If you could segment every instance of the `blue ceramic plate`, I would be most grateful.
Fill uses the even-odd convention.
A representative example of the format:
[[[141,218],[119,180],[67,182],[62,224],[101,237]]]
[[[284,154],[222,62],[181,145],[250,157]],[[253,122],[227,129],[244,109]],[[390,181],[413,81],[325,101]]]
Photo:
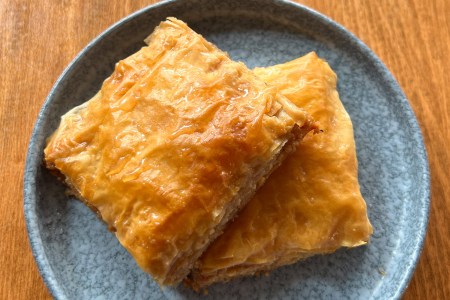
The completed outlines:
[[[362,299],[399,298],[409,282],[422,247],[427,224],[429,204],[429,181],[428,164],[420,130],[408,102],[395,80],[379,59],[360,41],[341,26],[329,19],[307,8],[289,2],[272,0],[228,1],[195,0],[191,1],[168,1],[144,9],[120,21],[94,40],[80,53],[59,78],[49,95],[39,115],[29,147],[25,173],[24,192],[24,207],[30,241],[40,271],[51,293],[58,299],[127,299],[196,298],[200,296],[183,287],[161,290],[151,278],[140,270],[129,254],[121,247],[116,239],[88,208],[74,199],[65,196],[63,186],[42,166],[44,141],[58,126],[60,116],[73,107],[91,98],[100,87],[103,80],[112,72],[115,62],[126,57],[144,45],[143,40],[159,22],[170,16],[175,16],[187,22],[197,31],[231,55],[232,59],[244,61],[249,67],[273,65],[294,59],[313,50],[328,61],[338,75],[340,96],[354,123],[359,163],[361,190],[367,202],[369,216],[374,228],[374,234],[368,246],[313,258],[290,266],[279,268],[266,277],[240,279],[211,287],[208,299],[240,298],[244,299],[341,298]]]

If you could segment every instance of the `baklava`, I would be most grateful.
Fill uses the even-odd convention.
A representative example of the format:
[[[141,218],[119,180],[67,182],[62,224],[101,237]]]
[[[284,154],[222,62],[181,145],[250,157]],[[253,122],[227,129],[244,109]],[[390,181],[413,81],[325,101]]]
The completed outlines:
[[[74,194],[96,212],[109,226],[120,242],[133,256],[141,268],[150,273],[160,285],[176,285],[185,277],[204,250],[222,231],[225,225],[252,197],[255,191],[298,143],[306,133],[315,128],[315,124],[307,113],[293,104],[240,63],[232,61],[228,56],[174,17],[160,24],[146,41],[148,45],[129,57],[117,63],[111,76],[105,80],[99,92],[89,101],[73,109],[63,116],[59,127],[49,139],[45,151],[45,162],[47,167],[60,175]]]
[[[341,247],[356,247],[367,243],[372,232],[372,227],[368,219],[365,201],[361,195],[358,181],[355,145],[351,121],[339,98],[336,88],[336,76],[327,63],[317,57],[314,52],[287,63],[266,68],[257,68],[253,72],[267,83],[276,87],[279,92],[299,107],[303,107],[318,121],[323,132],[315,135],[309,133],[297,148],[269,178],[255,196],[219,238],[213,242],[198,262],[186,282],[197,289],[219,281],[226,281],[236,277],[268,271],[280,266],[292,263],[313,255],[329,253]]]

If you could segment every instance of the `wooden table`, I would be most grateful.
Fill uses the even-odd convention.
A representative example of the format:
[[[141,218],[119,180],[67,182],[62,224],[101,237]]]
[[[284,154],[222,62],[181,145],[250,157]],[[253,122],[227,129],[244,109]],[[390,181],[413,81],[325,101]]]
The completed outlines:
[[[44,299],[51,298],[39,274],[33,258],[27,237],[23,212],[22,185],[24,164],[28,142],[38,112],[54,82],[65,67],[88,42],[113,23],[132,12],[156,1],[109,1],[105,0],[75,1],[50,0],[46,1],[20,0],[0,0],[0,97],[1,135],[0,186],[1,190],[0,211],[0,299]],[[424,250],[412,281],[405,294],[405,299],[444,299],[450,297],[450,183],[447,176],[450,165],[450,66],[450,0],[385,0],[379,1],[357,0],[334,1],[305,0],[299,1],[341,23],[362,40],[383,60],[399,82],[413,107],[422,129],[430,161],[432,184],[432,203],[429,227]]]

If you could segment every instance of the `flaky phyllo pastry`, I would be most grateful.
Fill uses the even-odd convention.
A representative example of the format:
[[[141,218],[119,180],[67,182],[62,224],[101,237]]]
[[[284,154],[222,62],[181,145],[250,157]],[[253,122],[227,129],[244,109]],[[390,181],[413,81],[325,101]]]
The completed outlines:
[[[266,68],[258,68],[253,71],[264,81],[277,87],[279,92],[298,106],[306,109],[319,123],[323,133],[314,135],[308,134],[297,149],[269,178],[255,196],[225,231],[207,250],[201,258],[187,280],[194,288],[201,288],[214,282],[228,280],[237,276],[254,274],[258,272],[271,270],[279,266],[289,264],[312,255],[330,253],[341,247],[353,247],[365,244],[373,231],[367,217],[366,204],[360,193],[357,175],[357,164],[352,124],[348,115],[339,99],[336,89],[336,76],[327,63],[318,58],[314,52],[288,63]]]
[[[210,243],[222,232],[225,225],[248,201],[269,175],[295,147],[304,135],[315,126],[307,113],[291,103],[284,96],[276,94],[276,88],[267,85],[241,63],[233,62],[229,57],[178,20],[172,18],[160,24],[147,40],[148,46],[118,63],[113,73],[103,84],[100,91],[89,101],[73,109],[63,116],[59,127],[49,140],[44,154],[47,167],[59,173],[76,196],[97,212],[141,267],[162,285],[176,285],[187,275],[195,262]]]

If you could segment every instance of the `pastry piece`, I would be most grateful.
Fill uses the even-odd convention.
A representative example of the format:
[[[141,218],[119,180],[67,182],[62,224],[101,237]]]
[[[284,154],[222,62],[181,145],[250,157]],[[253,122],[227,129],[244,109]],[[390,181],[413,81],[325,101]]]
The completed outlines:
[[[274,172],[239,215],[226,229],[223,235],[214,241],[203,255],[190,275],[187,282],[197,289],[219,281],[226,281],[237,276],[250,275],[295,262],[312,255],[330,253],[341,247],[355,247],[367,243],[372,232],[372,228],[367,216],[366,205],[361,195],[358,182],[356,153],[351,120],[339,99],[336,89],[336,76],[327,63],[317,57],[314,52],[303,57],[287,63],[266,68],[258,68],[253,71],[267,83],[277,87],[280,93],[300,107],[304,107],[319,123],[322,134],[308,134],[294,153]]]
[[[76,196],[97,212],[115,234],[121,243],[133,256],[139,265],[161,285],[176,285],[187,275],[193,264],[214,238],[220,234],[225,224],[245,205],[269,174],[314,126],[309,116],[260,80],[241,63],[233,62],[227,55],[205,40],[176,18],[161,23],[147,40],[148,46],[117,64],[114,71],[94,98],[63,116],[59,127],[49,140],[45,152],[46,165],[50,170],[59,171]]]

